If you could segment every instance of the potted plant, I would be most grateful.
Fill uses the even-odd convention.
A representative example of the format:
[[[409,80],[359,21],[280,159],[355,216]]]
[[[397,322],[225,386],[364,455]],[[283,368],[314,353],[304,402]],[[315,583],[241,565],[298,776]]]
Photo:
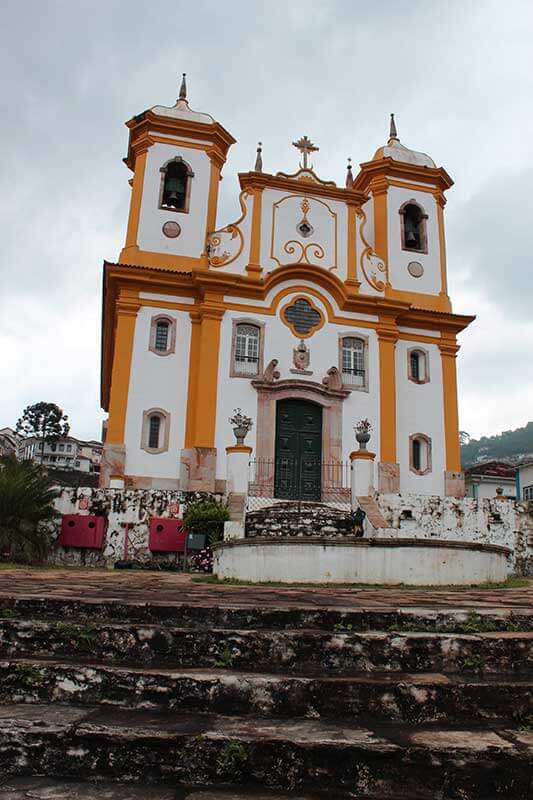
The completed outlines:
[[[371,437],[370,432],[372,430],[372,426],[368,419],[364,419],[359,421],[354,427],[356,441],[359,443],[360,450],[366,450],[366,446],[369,441]]]
[[[252,419],[248,416],[244,414],[240,408],[236,408],[234,411],[233,416],[228,419],[233,428],[233,431],[237,441],[237,445],[242,445],[246,436],[251,429],[253,425]]]

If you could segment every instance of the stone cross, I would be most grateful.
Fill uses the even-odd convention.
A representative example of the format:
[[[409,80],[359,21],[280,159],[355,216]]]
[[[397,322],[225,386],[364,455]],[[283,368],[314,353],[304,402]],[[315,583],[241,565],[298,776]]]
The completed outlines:
[[[303,155],[303,169],[308,169],[308,155],[319,150],[319,148],[315,146],[309,138],[305,135],[298,140],[292,143]]]

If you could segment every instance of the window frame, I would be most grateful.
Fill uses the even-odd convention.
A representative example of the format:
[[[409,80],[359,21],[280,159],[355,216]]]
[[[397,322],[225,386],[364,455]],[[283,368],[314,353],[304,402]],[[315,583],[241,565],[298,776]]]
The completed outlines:
[[[410,253],[428,254],[428,246],[427,223],[429,217],[424,208],[416,199],[413,198],[404,202],[401,206],[399,211],[401,226],[401,250]],[[405,229],[405,215],[407,207],[412,205],[417,206],[420,210],[421,214],[420,233],[420,248],[412,248],[406,246]]]
[[[167,452],[169,448],[170,420],[171,416],[169,412],[161,408],[155,407],[143,411],[143,413],[140,448],[150,454],[157,454]],[[160,446],[156,448],[149,447],[150,418],[155,415],[159,416],[161,420],[159,431],[159,438]]]
[[[369,358],[368,354],[369,348],[369,339],[368,335],[357,332],[350,331],[344,332],[338,334],[338,369],[341,376],[343,387],[352,391],[360,391],[369,392]],[[348,338],[360,339],[363,343],[364,374],[364,381],[362,386],[350,382],[345,380],[345,374],[342,369],[343,365],[343,341]]]
[[[409,465],[410,471],[419,476],[423,476],[432,472],[432,439],[426,434],[418,432],[409,436]],[[418,469],[414,467],[413,446],[415,441],[423,442],[426,449],[425,456],[425,467]]]
[[[421,347],[415,346],[407,349],[407,367],[408,379],[412,382],[418,385],[422,385],[430,382],[430,364],[429,351]],[[416,353],[423,357],[424,361],[424,379],[417,378],[413,375],[411,357],[413,353]]]
[[[189,163],[179,155],[170,159],[160,167],[161,179],[160,184],[158,208],[169,213],[189,213],[190,207],[190,198],[192,181],[194,177],[194,173]],[[185,166],[187,179],[186,183],[184,208],[180,209],[170,207],[163,204],[165,182],[168,169],[172,163],[177,163]]]
[[[173,317],[167,314],[157,314],[151,318],[150,325],[149,350],[156,355],[164,357],[175,353],[176,339],[176,318]],[[169,322],[169,330],[167,342],[167,350],[164,351],[156,349],[157,323],[162,321]]]
[[[252,318],[232,318],[232,325],[231,351],[230,360],[230,377],[235,378],[242,378],[252,380],[260,378],[263,373],[264,367],[264,337],[265,323]],[[253,374],[239,372],[236,366],[236,357],[237,329],[239,325],[248,325],[253,326],[259,330],[257,373]]]
[[[533,484],[529,484],[531,485],[524,486],[522,490],[522,499],[526,501],[533,501]]]

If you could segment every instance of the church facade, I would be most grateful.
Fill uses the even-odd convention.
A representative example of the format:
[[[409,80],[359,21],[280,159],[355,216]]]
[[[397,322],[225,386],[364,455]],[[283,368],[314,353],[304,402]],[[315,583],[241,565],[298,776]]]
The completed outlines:
[[[234,138],[209,115],[191,110],[184,81],[174,107],[157,106],[129,120],[128,166],[134,175],[125,245],[117,263],[104,263],[102,359],[102,404],[109,414],[101,475],[104,486],[226,491],[226,448],[235,444],[230,419],[238,408],[253,422],[241,451],[248,453],[264,496],[291,498],[296,490],[308,499],[321,500],[325,467],[345,463],[356,446],[353,427],[363,419],[371,423],[369,449],[375,453],[373,485],[382,493],[462,495],[464,486],[460,460],[456,376],[457,336],[474,318],[453,313],[447,289],[444,211],[446,190],[453,186],[449,175],[429,157],[401,144],[392,117],[389,140],[354,175],[349,163],[343,187],[318,176],[310,160],[318,148],[305,136],[295,142],[301,160],[293,174],[263,172],[261,146],[253,170],[239,175],[240,218],[217,229],[217,205],[221,171]]]

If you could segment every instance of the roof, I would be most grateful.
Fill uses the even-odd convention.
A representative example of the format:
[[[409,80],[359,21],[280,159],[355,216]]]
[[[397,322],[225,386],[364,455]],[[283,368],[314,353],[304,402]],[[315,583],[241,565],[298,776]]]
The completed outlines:
[[[504,478],[514,479],[516,471],[516,467],[514,465],[507,462],[493,460],[473,465],[465,470],[465,476],[480,476]]]
[[[420,166],[435,168],[436,164],[430,156],[421,152],[412,150],[406,147],[396,138],[391,138],[386,145],[377,149],[372,160],[378,160],[384,158],[392,158],[393,160]]]

